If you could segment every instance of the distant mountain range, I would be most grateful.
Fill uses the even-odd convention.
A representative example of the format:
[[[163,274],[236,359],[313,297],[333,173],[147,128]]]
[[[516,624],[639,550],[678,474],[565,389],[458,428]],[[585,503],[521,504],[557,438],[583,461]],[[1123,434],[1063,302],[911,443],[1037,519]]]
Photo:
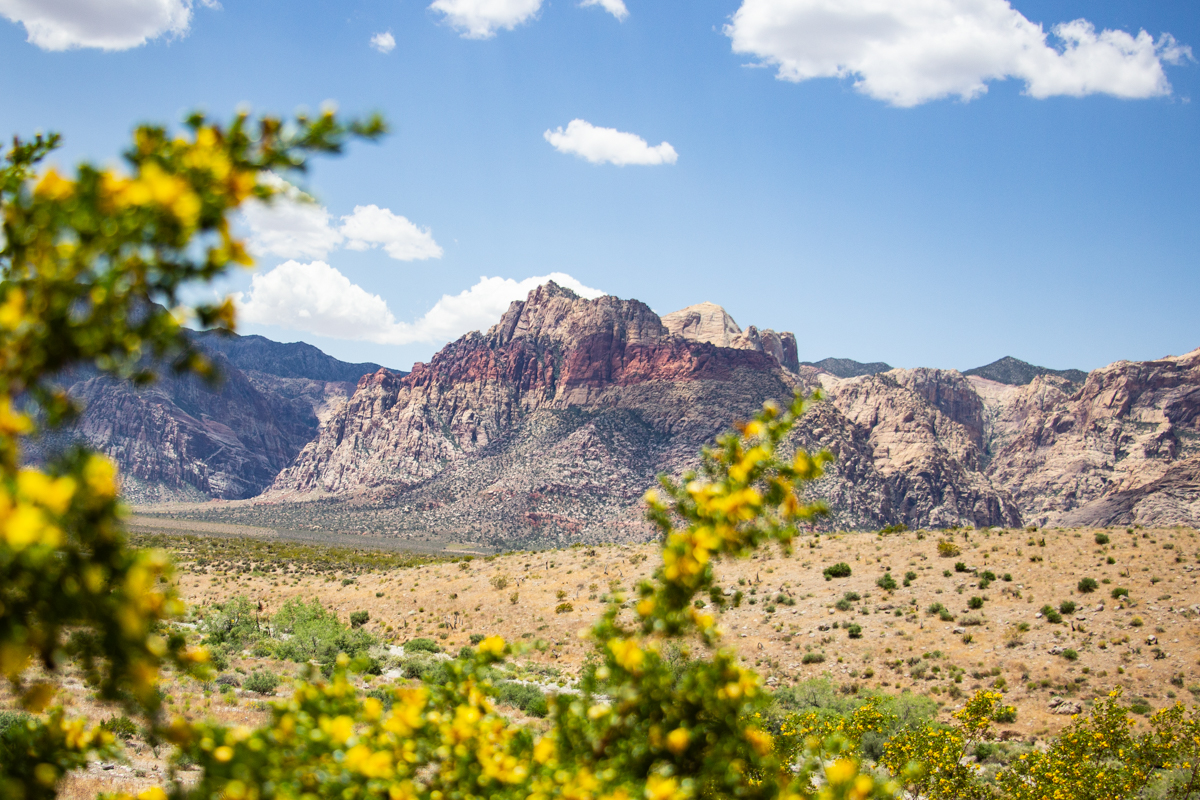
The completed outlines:
[[[822,387],[826,396],[799,424],[791,445],[832,451],[838,459],[813,489],[834,510],[826,526],[850,528],[1073,524],[1199,524],[1200,520],[1200,351],[1149,362],[1120,362],[1089,373],[1043,369],[1009,357],[975,370],[901,369],[840,358],[801,364],[792,333],[738,326],[717,304],[705,303],[659,317],[641,302],[608,296],[586,301],[551,282],[531,292],[486,333],[470,332],[409,373],[338,361],[305,344],[277,344],[262,337],[197,336],[229,377],[215,394],[193,380],[167,380],[140,392],[98,376],[81,376],[69,387],[88,407],[75,433],[119,461],[131,501],[259,498],[249,505],[203,507],[207,518],[327,529],[415,537],[426,534],[505,547],[646,537],[638,499],[660,472],[678,473],[695,464],[697,451],[733,420],[749,416],[764,401]]]

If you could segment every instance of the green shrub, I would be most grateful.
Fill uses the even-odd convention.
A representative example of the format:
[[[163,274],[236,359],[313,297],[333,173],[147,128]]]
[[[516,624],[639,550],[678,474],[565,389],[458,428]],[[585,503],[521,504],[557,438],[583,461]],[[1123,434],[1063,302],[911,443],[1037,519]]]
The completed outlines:
[[[24,727],[25,723],[32,718],[27,714],[22,712],[14,711],[0,710],[0,738],[3,738],[11,729],[19,727]]]
[[[1063,658],[1069,661],[1076,661],[1078,658],[1078,654],[1076,650],[1072,649],[1065,649],[1062,653]]]
[[[477,645],[481,643],[486,637],[482,634],[474,633],[469,636],[469,640],[472,645]]]
[[[415,679],[434,685],[443,685],[450,677],[450,673],[444,660],[432,658],[432,654],[426,653],[420,653],[413,657],[402,660],[400,668],[406,678]]]
[[[1125,588],[1121,587],[1117,587],[1111,590],[1111,597],[1114,599],[1119,599],[1122,597],[1129,597],[1129,590]]]
[[[1094,578],[1086,577],[1080,580],[1077,584],[1077,591],[1082,594],[1086,594],[1094,592],[1098,587],[1098,583]]]
[[[968,601],[968,608],[975,610],[981,609],[984,604],[983,598],[978,596],[972,596]]]
[[[1017,711],[1016,706],[1001,706],[993,713],[993,720],[998,723],[1008,724],[1017,721]]]
[[[966,573],[971,571],[969,567],[963,562],[956,562],[954,566],[955,572],[960,573]]]
[[[559,604],[555,607],[555,614],[569,613],[574,611],[573,603],[568,602],[564,602]]]
[[[1041,612],[1044,618],[1049,622],[1053,624],[1060,624],[1062,621],[1062,617],[1058,611],[1052,606],[1046,605],[1042,607]]]
[[[860,625],[856,624],[852,624],[847,627],[849,638],[854,639],[858,639],[862,637],[862,629]]]
[[[139,726],[127,716],[122,715],[109,718],[100,723],[100,727],[120,739],[127,741],[131,739],[140,732]]]
[[[954,542],[944,539],[939,541],[937,547],[938,555],[942,557],[955,557],[961,554],[961,549]]]
[[[821,663],[825,661],[825,655],[821,652],[811,652],[805,653],[801,660],[803,664],[808,664]]]
[[[1103,533],[1097,532],[1094,537],[1096,544],[1101,545],[1106,545],[1110,543],[1110,538],[1107,534]]]
[[[852,573],[851,567],[846,562],[840,562],[827,568],[823,571],[824,577],[828,580],[835,578],[840,578],[849,577]]]
[[[350,617],[351,628],[359,628],[365,625],[370,619],[369,611],[361,611],[353,612]]]
[[[853,607],[851,602],[847,599],[843,597],[843,598],[838,600],[835,604],[835,608],[840,611],[850,611]]]
[[[515,707],[530,716],[537,717],[545,717],[548,712],[548,704],[546,696],[540,689],[535,686],[513,681],[501,681],[496,686],[498,703]]]
[[[443,649],[438,643],[431,639],[423,637],[419,637],[406,641],[403,646],[407,653],[428,652],[426,653],[443,653]]]
[[[325,608],[315,597],[309,604],[297,599],[289,600],[273,618],[274,630],[290,635],[286,641],[280,641],[275,647],[276,657],[299,662],[314,660],[323,665],[331,665],[339,653],[345,653],[353,658],[365,654],[370,647],[377,643],[376,637],[360,628],[351,629],[339,621],[335,613]]]
[[[267,670],[259,671],[255,670],[245,680],[242,687],[247,691],[265,695],[270,695],[274,693],[280,682],[279,676],[273,672]]]
[[[1059,611],[1064,615],[1069,615],[1075,612],[1077,605],[1074,601],[1068,600],[1063,600],[1059,606]]]
[[[211,650],[215,647],[238,651],[248,648],[251,643],[264,635],[258,612],[258,604],[243,595],[239,595],[223,603],[214,604],[200,621],[198,625],[199,630],[204,634],[203,641]]]
[[[876,585],[885,590],[892,591],[897,588],[897,584],[890,572],[886,572],[883,576],[876,580]]]

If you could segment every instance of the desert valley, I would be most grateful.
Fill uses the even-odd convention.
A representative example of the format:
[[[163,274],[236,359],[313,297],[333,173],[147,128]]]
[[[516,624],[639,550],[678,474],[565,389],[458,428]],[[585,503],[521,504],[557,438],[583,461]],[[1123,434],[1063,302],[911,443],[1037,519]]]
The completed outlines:
[[[637,587],[659,568],[661,557],[640,498],[657,478],[694,469],[699,450],[733,421],[748,418],[762,402],[817,391],[823,396],[799,422],[785,446],[829,451],[837,458],[807,492],[830,507],[787,552],[774,548],[717,565],[717,583],[730,604],[720,618],[723,639],[777,696],[777,713],[848,708],[873,695],[896,698],[901,715],[944,720],[975,690],[999,690],[1015,711],[997,731],[1003,748],[974,755],[993,770],[1045,742],[1115,689],[1141,714],[1200,694],[1200,594],[1195,585],[1200,566],[1200,351],[1143,363],[1119,362],[1090,373],[1045,370],[1011,358],[974,370],[900,369],[839,359],[802,363],[792,333],[740,328],[719,306],[705,303],[660,317],[635,300],[583,299],[551,283],[535,290],[486,333],[469,333],[408,373],[339,362],[306,345],[283,345],[255,337],[197,336],[226,376],[217,391],[176,378],[139,391],[107,378],[80,376],[70,389],[86,406],[72,434],[116,460],[125,477],[135,543],[166,548],[178,565],[193,636],[215,648],[221,673],[215,684],[176,679],[168,701],[180,712],[247,724],[266,720],[263,698],[287,691],[287,678],[330,656],[324,636],[369,656],[374,667],[356,680],[365,693],[393,682],[438,681],[439,661],[498,633],[521,653],[496,675],[504,708],[536,726],[553,696],[570,697],[594,656],[592,643],[579,637],[614,602],[631,624]],[[98,763],[72,781],[79,798],[100,787],[139,791],[166,775],[167,762],[141,745],[131,728],[136,756],[125,766]],[[315,603],[328,626],[306,654],[288,645],[295,604]],[[68,680],[68,704],[89,708],[84,684]]]

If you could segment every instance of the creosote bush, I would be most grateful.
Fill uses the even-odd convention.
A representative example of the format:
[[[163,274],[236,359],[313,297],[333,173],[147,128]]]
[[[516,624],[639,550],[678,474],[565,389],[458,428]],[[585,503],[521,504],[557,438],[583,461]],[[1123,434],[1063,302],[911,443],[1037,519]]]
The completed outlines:
[[[846,563],[840,562],[824,569],[823,574],[827,581],[835,578],[840,578],[849,577],[852,573],[852,568]]]

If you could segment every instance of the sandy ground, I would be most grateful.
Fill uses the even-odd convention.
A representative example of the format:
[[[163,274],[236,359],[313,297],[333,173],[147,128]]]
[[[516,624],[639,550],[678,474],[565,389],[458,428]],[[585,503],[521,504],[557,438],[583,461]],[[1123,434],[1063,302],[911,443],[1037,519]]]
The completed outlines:
[[[975,689],[997,685],[1019,712],[1015,723],[999,727],[1025,739],[1054,734],[1069,722],[1073,703],[1085,711],[1089,701],[1115,688],[1155,709],[1180,700],[1194,704],[1200,691],[1200,590],[1200,539],[1193,529],[1134,530],[1110,529],[1108,544],[1098,544],[1093,530],[910,532],[887,535],[848,533],[806,538],[787,556],[776,550],[717,566],[718,583],[730,594],[743,592],[741,605],[723,614],[724,641],[776,688],[823,676],[839,687],[916,692],[938,700],[944,717]],[[256,572],[245,564],[180,564],[179,587],[188,603],[202,606],[243,594],[261,603],[267,616],[291,598],[319,599],[346,621],[354,611],[369,611],[368,630],[397,645],[417,636],[436,638],[450,653],[469,643],[470,634],[497,634],[530,647],[520,660],[557,669],[567,678],[577,673],[590,645],[577,636],[602,612],[607,595],[629,591],[658,564],[655,546],[615,545],[508,554],[377,572],[331,573]],[[97,789],[144,788],[161,774],[162,762],[146,751],[133,754],[133,764],[105,770],[98,765],[69,783],[70,797],[92,797]],[[266,717],[259,700],[240,696],[234,706],[218,693],[205,698],[196,683],[171,687],[176,709],[249,723]],[[1070,600],[1079,606],[1056,625],[1041,616],[1042,607]],[[839,562],[851,566],[851,576],[826,581],[822,570]],[[944,558],[937,553],[940,540],[951,540],[961,554]],[[955,619],[944,622],[926,609],[940,602]],[[99,720],[109,715],[77,699],[78,709]],[[1099,587],[1086,595],[1076,589],[1081,578],[1094,578]],[[887,592],[876,583],[889,570],[899,586]],[[243,657],[230,666],[248,671],[265,662]],[[861,596],[844,611],[834,605],[849,592]],[[985,589],[977,588],[985,569],[997,576]],[[1113,599],[1115,588],[1128,589],[1128,597]],[[968,608],[971,597],[982,598],[982,608]],[[851,624],[861,627],[859,638],[850,638]],[[958,562],[977,573],[955,571]]]

